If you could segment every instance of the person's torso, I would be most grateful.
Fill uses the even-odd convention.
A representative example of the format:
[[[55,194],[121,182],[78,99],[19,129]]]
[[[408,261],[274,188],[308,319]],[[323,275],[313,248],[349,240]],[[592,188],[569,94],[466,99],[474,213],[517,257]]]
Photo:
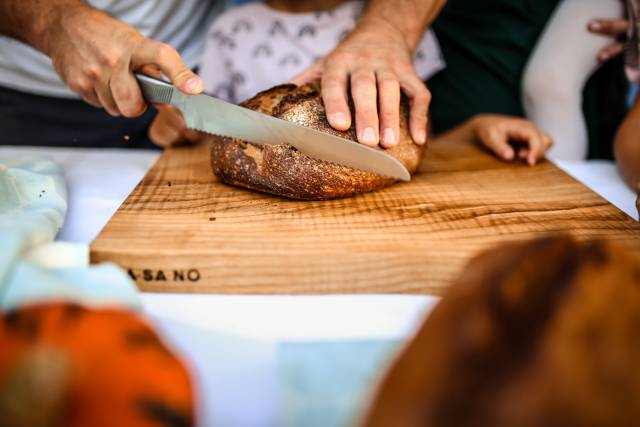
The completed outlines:
[[[348,34],[353,30],[362,12],[364,1],[348,1],[333,9],[317,12],[306,12],[300,13],[280,11],[261,3],[256,3],[231,9],[218,17],[209,30],[200,73],[205,83],[205,92],[232,102],[240,102],[253,96],[258,92],[288,81],[328,54]],[[414,55],[414,64],[419,75],[423,78],[429,77],[444,67],[437,42],[431,31],[427,31],[424,35]]]
[[[447,67],[446,71],[435,77],[429,84],[434,96],[432,110],[434,130],[440,132],[459,124],[478,112],[491,112],[515,115],[522,115],[520,96],[520,81],[524,68],[540,34],[560,0],[449,0],[447,4],[433,26],[439,41]]]
[[[214,0],[88,0],[89,4],[136,28],[145,36],[171,45],[180,52],[188,66],[195,67],[200,57],[205,32],[211,17],[226,5],[228,1]],[[23,43],[4,37],[0,37],[0,86],[36,94],[59,97],[75,97],[56,74],[48,57]]]

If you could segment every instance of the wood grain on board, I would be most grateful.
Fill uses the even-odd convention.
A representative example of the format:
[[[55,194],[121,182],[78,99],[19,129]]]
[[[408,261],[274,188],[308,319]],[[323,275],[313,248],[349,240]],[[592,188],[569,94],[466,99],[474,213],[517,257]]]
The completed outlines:
[[[547,161],[535,167],[503,163],[468,142],[431,143],[418,175],[409,183],[401,183],[387,189],[347,199],[317,202],[293,201],[231,187],[217,182],[210,171],[208,146],[168,149],[118,210],[91,246],[92,263],[111,261],[125,268],[143,290],[163,291],[271,294],[382,293],[440,294],[472,256],[482,249],[502,242],[526,239],[549,232],[566,231],[581,239],[599,237],[621,241],[640,252],[640,225],[596,194]]]

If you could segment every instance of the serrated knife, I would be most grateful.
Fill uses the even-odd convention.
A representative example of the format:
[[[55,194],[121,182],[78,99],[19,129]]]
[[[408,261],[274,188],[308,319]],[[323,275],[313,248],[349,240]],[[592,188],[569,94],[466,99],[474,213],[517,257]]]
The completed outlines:
[[[135,72],[145,100],[150,103],[170,104],[181,110],[187,126],[192,129],[212,134],[237,138],[256,144],[267,145],[288,144],[310,157],[405,181],[410,181],[410,174],[398,160],[382,151],[345,139],[235,105],[204,94],[188,95],[181,92],[170,83]]]

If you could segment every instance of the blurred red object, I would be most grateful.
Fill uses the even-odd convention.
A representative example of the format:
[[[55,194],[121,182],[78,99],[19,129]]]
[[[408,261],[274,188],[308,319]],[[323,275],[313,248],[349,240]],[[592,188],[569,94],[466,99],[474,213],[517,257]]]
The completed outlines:
[[[191,384],[187,370],[160,340],[150,326],[135,313],[113,309],[94,310],[71,304],[61,303],[32,306],[0,314],[0,426],[5,427],[130,427],[173,427],[193,425],[193,400]]]

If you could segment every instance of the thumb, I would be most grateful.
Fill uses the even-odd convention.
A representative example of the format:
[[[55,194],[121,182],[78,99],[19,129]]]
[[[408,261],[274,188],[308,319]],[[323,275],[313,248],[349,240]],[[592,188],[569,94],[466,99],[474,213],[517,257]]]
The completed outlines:
[[[299,74],[290,80],[290,82],[299,86],[307,83],[311,82],[320,78],[322,73],[322,60],[316,62],[303,71]]]
[[[204,88],[204,83],[199,77],[188,68],[177,51],[170,46],[151,39],[144,39],[133,53],[132,60],[132,65],[134,70],[149,65],[155,65],[161,70],[178,89],[187,94],[197,94],[203,92]]]

